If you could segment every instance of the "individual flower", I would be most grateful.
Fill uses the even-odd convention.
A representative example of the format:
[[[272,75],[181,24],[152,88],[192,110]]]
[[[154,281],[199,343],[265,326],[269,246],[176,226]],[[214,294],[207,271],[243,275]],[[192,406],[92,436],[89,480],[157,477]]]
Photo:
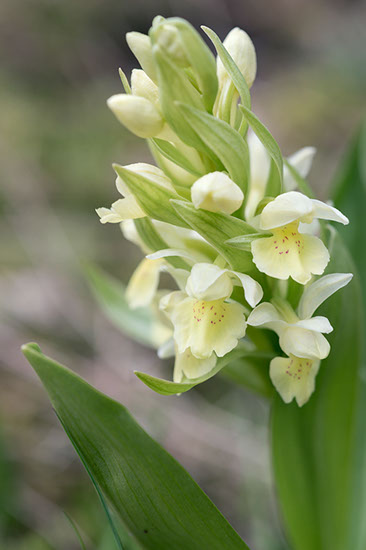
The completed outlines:
[[[231,214],[240,208],[244,199],[244,195],[240,187],[229,178],[229,176],[222,172],[211,172],[196,180],[191,189],[191,199],[195,207],[214,212],[222,212]]]
[[[201,359],[194,356],[188,347],[183,353],[179,353],[172,337],[170,339],[161,346],[158,350],[158,354],[159,358],[164,359],[171,357],[175,357],[173,376],[173,381],[177,383],[188,380],[194,380],[203,376],[211,371],[215,367],[217,359],[216,355],[213,353],[210,357]]]
[[[287,358],[277,357],[272,360],[270,366],[270,374],[271,380],[285,402],[289,403],[295,397],[300,407],[310,398],[315,386],[315,378],[319,368],[320,360],[328,356],[330,349],[329,343],[322,334],[332,332],[332,327],[326,318],[321,316],[311,317],[317,308],[332,294],[349,283],[352,278],[352,274],[347,274],[330,274],[319,279],[305,288],[296,313],[286,301],[278,299],[273,300],[274,304],[268,303],[262,303],[253,310],[248,319],[248,324],[252,326],[271,329],[277,333],[281,349],[287,354]]]
[[[113,203],[110,209],[102,207],[95,210],[98,214],[101,223],[119,223],[125,220],[142,218],[146,216],[145,212],[141,208],[121,177],[117,175],[116,182],[117,189],[124,198],[118,200]],[[174,190],[173,186],[162,170],[152,165],[144,163],[137,163],[125,166],[125,168],[146,178],[170,190]]]
[[[223,44],[231,56],[243,75],[249,88],[251,87],[255,79],[257,66],[256,53],[253,43],[248,34],[243,30],[237,27],[235,27],[229,32],[224,41]],[[217,73],[220,89],[226,81],[230,80],[230,77],[225,68],[220,58],[217,58]]]
[[[245,297],[249,305],[253,307],[261,300],[263,292],[260,285],[250,276],[218,267],[217,265],[205,263],[198,263],[193,266],[184,291],[174,291],[161,299],[160,307],[170,319],[174,327],[174,339],[177,346],[178,353],[183,353],[189,348],[194,356],[200,359],[209,358],[215,352],[220,358],[237,346],[238,340],[245,335],[246,328],[245,309],[243,305],[233,301],[228,301],[232,293],[234,284],[239,284],[243,286]]]
[[[329,261],[329,253],[322,241],[317,237],[299,232],[299,222],[310,224],[315,218],[336,221],[346,225],[350,221],[337,209],[318,200],[312,199],[298,192],[292,191],[278,196],[264,207],[259,219],[260,230],[272,232],[272,236],[253,240],[251,248],[254,262],[259,270],[272,277],[280,279],[287,279],[291,277],[300,284],[306,284],[310,279],[312,275],[321,275]]]

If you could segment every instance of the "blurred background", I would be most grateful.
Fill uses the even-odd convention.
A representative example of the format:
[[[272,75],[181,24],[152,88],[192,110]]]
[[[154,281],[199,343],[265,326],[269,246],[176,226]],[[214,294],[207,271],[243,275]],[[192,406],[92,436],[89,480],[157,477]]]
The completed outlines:
[[[366,85],[364,30],[366,4],[358,0],[205,0],[135,0],[131,2],[120,0],[2,0],[0,7],[0,164],[1,306],[0,329],[0,548],[6,550],[73,550],[80,547],[64,511],[78,524],[88,548],[113,549],[113,542],[108,542],[108,527],[95,492],[51,409],[47,396],[20,351],[21,344],[36,340],[44,351],[72,368],[101,390],[124,403],[144,427],[185,466],[254,550],[286,550],[275,508],[267,437],[269,410],[266,401],[217,377],[180,398],[159,396],[144,386],[133,374],[134,368],[170,378],[172,366],[160,363],[153,352],[134,343],[119,333],[99,310],[83,276],[82,262],[94,262],[126,283],[140,257],[138,249],[123,240],[117,225],[101,226],[93,209],[109,205],[117,198],[111,162],[124,164],[151,160],[144,142],[126,132],[105,106],[105,98],[122,90],[117,71],[119,65],[128,73],[136,64],[123,38],[127,30],[147,31],[155,14],[186,17],[197,27],[205,23],[223,38],[234,25],[242,27],[251,35],[258,53],[258,75],[252,91],[255,112],[271,130],[287,156],[306,144],[318,148],[310,179],[320,198],[325,198],[339,159],[361,118]]]

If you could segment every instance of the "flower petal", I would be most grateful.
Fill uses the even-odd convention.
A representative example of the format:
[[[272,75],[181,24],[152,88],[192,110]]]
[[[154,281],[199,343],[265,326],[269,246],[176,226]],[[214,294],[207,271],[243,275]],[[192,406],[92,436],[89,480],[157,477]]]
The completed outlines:
[[[169,307],[165,310],[168,314],[174,326],[174,337],[179,353],[183,353],[188,347],[196,358],[208,358],[215,352],[220,358],[237,346],[238,340],[245,335],[246,325],[243,306],[235,302],[226,303],[222,300],[208,301],[198,300],[188,297]]]
[[[233,271],[227,271],[232,274],[239,279],[244,290],[244,295],[246,300],[251,307],[255,307],[259,303],[263,296],[263,290],[260,284],[251,277],[249,275],[243,274],[239,272]]]
[[[306,178],[310,170],[316,150],[314,147],[304,147],[298,151],[293,154],[287,159],[290,164],[295,168],[302,178]],[[287,192],[293,190],[297,187],[297,183],[287,166],[285,164],[284,169],[284,186]]]
[[[139,307],[143,307],[150,304],[157,290],[159,282],[160,272],[162,264],[162,260],[152,260],[144,258],[140,263],[131,277],[126,290],[126,299],[131,309],[135,309]]]
[[[310,279],[312,274],[322,274],[329,260],[329,253],[322,241],[316,237],[309,235],[298,233],[295,224],[290,224],[279,229],[274,230],[274,237],[258,239],[253,241],[251,247],[254,262],[259,270],[274,278],[282,279],[286,279],[290,277],[301,284],[306,284]]]
[[[339,210],[332,206],[316,199],[312,199],[314,216],[319,219],[324,219],[338,222],[344,224],[342,225],[346,225],[349,223],[349,219],[340,212]]]
[[[301,320],[296,323],[297,326],[310,330],[317,332],[324,333],[329,333],[333,331],[333,328],[329,321],[326,317],[321,316],[317,316],[309,319]]]
[[[338,290],[347,285],[354,276],[350,273],[337,273],[323,276],[319,279],[305,288],[298,307],[299,315],[300,319],[308,319],[324,301]]]
[[[184,377],[188,379],[196,379],[210,372],[215,367],[217,358],[214,353],[209,357],[204,359],[200,359],[194,356],[188,347],[183,353],[177,353],[175,361],[173,377],[173,381],[178,383],[182,381]]]
[[[315,388],[315,378],[320,366],[320,360],[313,361],[295,357],[292,354],[289,358],[275,357],[270,364],[270,377],[276,389],[285,403],[290,403],[295,398],[300,407],[308,401]]]
[[[276,198],[265,206],[260,216],[260,229],[265,230],[272,229],[284,226],[297,220],[311,222],[313,217],[313,201],[303,194],[295,191],[291,191],[277,196]]]
[[[281,332],[287,325],[280,315],[276,308],[270,303],[264,302],[257,306],[250,314],[247,320],[248,324],[255,327],[262,326],[265,328],[268,328],[277,332]]]
[[[279,333],[279,343],[282,350],[288,355],[292,354],[298,357],[313,359],[324,359],[329,355],[330,349],[329,343],[321,333],[296,325],[289,325]]]
[[[231,295],[233,288],[233,284],[227,271],[214,264],[204,263],[196,263],[191,270],[191,274],[187,282],[186,291],[188,295],[200,300],[211,301],[229,297]]]

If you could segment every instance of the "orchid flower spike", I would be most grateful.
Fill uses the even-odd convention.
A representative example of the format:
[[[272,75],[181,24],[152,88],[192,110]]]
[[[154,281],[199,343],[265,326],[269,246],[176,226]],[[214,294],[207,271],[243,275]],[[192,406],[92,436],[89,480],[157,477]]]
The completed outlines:
[[[280,195],[265,206],[260,216],[260,229],[271,232],[273,236],[258,239],[252,242],[253,260],[259,270],[272,277],[279,279],[287,279],[291,277],[300,284],[306,284],[310,279],[312,275],[322,275],[329,261],[329,253],[322,241],[317,237],[299,232],[299,222],[310,224],[314,218],[330,220],[344,224],[348,224],[349,220],[337,209],[318,200],[311,199],[299,192],[292,191]]]

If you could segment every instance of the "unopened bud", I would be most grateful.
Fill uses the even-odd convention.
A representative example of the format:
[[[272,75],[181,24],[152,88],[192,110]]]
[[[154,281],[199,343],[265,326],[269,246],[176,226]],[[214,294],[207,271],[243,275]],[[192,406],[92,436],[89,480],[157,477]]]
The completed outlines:
[[[143,70],[139,69],[133,69],[131,75],[131,86],[132,94],[136,96],[143,97],[147,99],[157,106],[159,105],[159,92],[158,87],[154,83],[147,75]]]
[[[152,46],[151,41],[149,36],[138,32],[130,32],[126,34],[126,40],[129,47],[139,62],[141,67],[150,78],[155,82],[157,81],[157,75],[156,71],[155,64],[152,52]]]
[[[242,204],[244,197],[243,193],[239,186],[235,183],[223,172],[212,172],[198,179],[193,185],[191,189],[191,195],[192,201],[195,207],[214,212],[222,212],[231,214],[237,210]]]
[[[163,23],[157,27],[156,34],[156,43],[169,57],[172,60],[181,67],[188,67],[190,64],[186,54],[179,30],[173,25],[167,23]]]
[[[107,101],[108,106],[112,111],[120,122],[129,130],[136,135],[143,138],[148,138],[157,136],[163,128],[165,122],[161,115],[151,101],[143,97],[132,95],[122,94],[118,94],[110,97]]]
[[[243,30],[237,27],[229,32],[223,43],[223,44],[235,62],[245,79],[249,88],[251,87],[255,79],[257,66],[256,59],[256,54],[254,46],[248,34]],[[229,76],[220,59],[218,57],[217,64],[217,74],[220,84]]]

